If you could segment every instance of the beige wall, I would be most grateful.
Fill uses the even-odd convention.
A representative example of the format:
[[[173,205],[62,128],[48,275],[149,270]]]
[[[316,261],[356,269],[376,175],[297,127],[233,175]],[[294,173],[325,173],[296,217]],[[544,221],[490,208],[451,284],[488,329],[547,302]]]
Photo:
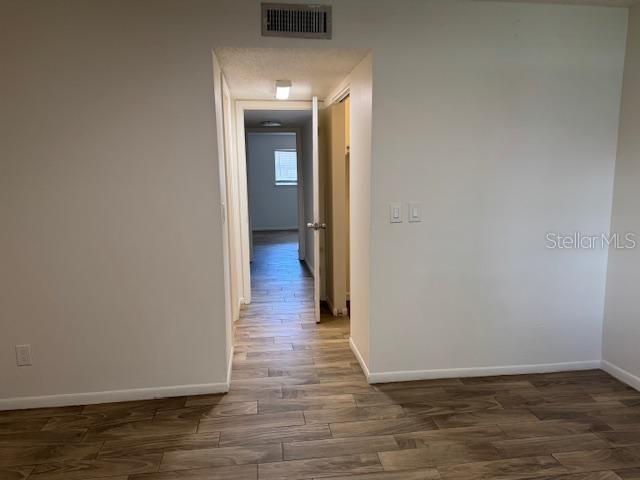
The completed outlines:
[[[544,249],[544,235],[549,230],[601,231],[608,229],[627,14],[625,9],[484,2],[334,0],[334,39],[313,46],[371,48],[374,54],[355,70],[352,81],[363,87],[359,102],[352,96],[352,289],[354,341],[373,373],[406,372],[427,376],[446,368],[450,375],[478,368],[549,364],[569,366],[599,359],[606,261],[604,252],[551,252]],[[260,37],[258,0],[112,0],[0,0],[0,324],[0,398],[169,386],[172,392],[226,381],[224,281],[215,117],[213,105],[211,48],[217,46],[310,46],[310,41]],[[422,200],[424,222],[396,227],[388,224],[388,202]],[[13,345],[30,342],[34,348],[34,367],[16,369]],[[370,121],[373,107],[373,136],[358,127]],[[374,164],[358,163],[372,152]]]
[[[640,7],[636,6],[632,9],[630,17],[620,123],[612,221],[612,231],[622,233],[633,232],[636,236],[636,241],[640,241],[640,191],[638,187],[640,178]],[[607,296],[604,329],[604,345],[603,356],[607,370],[640,389],[640,323],[638,313],[640,306],[637,289],[640,284],[640,245],[632,250],[610,250],[607,286]]]
[[[225,316],[219,183],[210,42],[200,34],[184,36],[191,29],[169,10],[124,2],[2,2],[0,17],[0,225],[0,398],[103,392],[102,396],[48,398],[44,402],[70,402],[145,396],[148,392],[130,389],[150,388],[155,395],[218,389],[226,381]],[[14,344],[32,344],[34,366],[15,367]]]
[[[545,249],[547,232],[607,232],[609,227],[627,15],[626,10],[524,4],[439,2],[403,11],[402,54],[392,55],[393,48],[374,48],[371,358],[373,380],[382,380],[595,367],[600,363],[607,251],[573,251]],[[388,202],[407,201],[423,202],[423,222],[389,225]]]

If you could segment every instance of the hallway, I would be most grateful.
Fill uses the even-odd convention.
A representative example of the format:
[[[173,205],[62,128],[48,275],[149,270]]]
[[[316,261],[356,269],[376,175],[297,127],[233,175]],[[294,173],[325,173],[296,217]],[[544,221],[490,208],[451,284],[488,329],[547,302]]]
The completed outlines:
[[[282,387],[284,399],[297,398],[305,390],[298,386],[340,381],[345,383],[344,387],[349,390],[349,384],[368,391],[368,387],[360,368],[348,345],[349,319],[324,315],[320,324],[315,323],[313,312],[313,279],[304,264],[298,260],[297,232],[261,232],[254,235],[254,259],[252,263],[252,303],[243,309],[240,319],[236,322],[234,356],[232,379],[232,394],[235,388],[265,386]],[[264,410],[296,410],[273,400],[270,404],[263,404]],[[346,399],[342,398],[322,397],[322,404]]]

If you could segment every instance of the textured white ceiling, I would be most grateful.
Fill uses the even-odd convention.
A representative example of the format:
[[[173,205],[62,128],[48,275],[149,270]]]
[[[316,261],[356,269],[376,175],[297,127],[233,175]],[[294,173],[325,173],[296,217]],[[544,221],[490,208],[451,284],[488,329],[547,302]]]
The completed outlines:
[[[557,4],[580,5],[602,6],[617,7],[629,7],[640,4],[640,0],[499,0],[497,1],[523,3],[534,3]],[[475,0],[478,1],[496,1],[494,0]]]
[[[315,95],[321,99],[327,96],[353,69],[367,54],[367,49],[323,49],[289,48],[215,48],[215,53],[225,74],[233,97],[248,100],[257,100],[274,99],[276,80],[292,80],[291,100],[308,100]]]
[[[277,121],[281,123],[283,127],[302,127],[305,123],[311,119],[311,110],[250,110],[245,112],[245,125],[250,128],[261,127],[261,123],[265,121]]]

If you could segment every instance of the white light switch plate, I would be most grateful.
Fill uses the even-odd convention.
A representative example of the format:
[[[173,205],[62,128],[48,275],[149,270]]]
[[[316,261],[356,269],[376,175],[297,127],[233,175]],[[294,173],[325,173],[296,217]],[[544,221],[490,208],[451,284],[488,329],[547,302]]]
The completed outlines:
[[[393,202],[389,204],[389,209],[390,223],[402,223],[403,219],[402,218],[402,207],[400,202]]]
[[[422,202],[409,202],[408,207],[408,221],[412,223],[417,222],[422,222]]]

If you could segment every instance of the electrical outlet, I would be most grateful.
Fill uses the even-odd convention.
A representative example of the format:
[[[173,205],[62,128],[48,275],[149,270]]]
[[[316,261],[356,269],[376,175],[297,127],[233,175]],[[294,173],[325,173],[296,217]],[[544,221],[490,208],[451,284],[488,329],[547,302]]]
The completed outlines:
[[[15,345],[16,357],[16,361],[18,366],[32,366],[31,345]]]

